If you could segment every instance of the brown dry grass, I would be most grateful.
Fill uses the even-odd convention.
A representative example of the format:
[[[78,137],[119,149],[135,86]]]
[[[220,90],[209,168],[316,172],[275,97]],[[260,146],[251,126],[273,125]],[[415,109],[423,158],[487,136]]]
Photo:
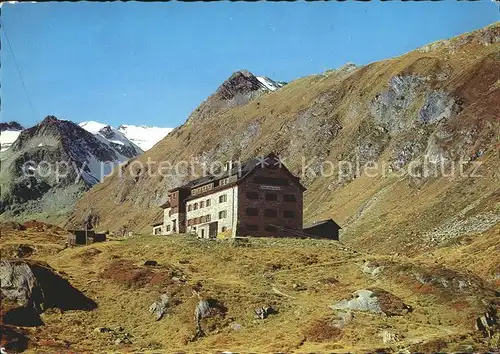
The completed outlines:
[[[332,325],[331,320],[327,319],[319,319],[314,321],[308,326],[307,326],[303,332],[306,341],[319,342],[324,342],[326,341],[335,342],[340,338],[342,333],[340,329]]]
[[[81,352],[168,352],[179,351],[192,352],[237,351],[274,352],[363,351],[386,347],[394,349],[439,339],[450,345],[460,346],[461,341],[452,336],[461,335],[474,338],[473,319],[470,315],[481,310],[475,301],[470,301],[473,295],[456,293],[455,298],[467,306],[467,314],[463,313],[462,305],[435,294],[421,294],[397,279],[401,276],[388,265],[380,277],[373,278],[361,272],[361,265],[366,258],[386,266],[387,257],[368,255],[350,251],[339,243],[319,240],[299,240],[251,239],[248,247],[239,247],[227,241],[198,240],[183,236],[167,237],[146,236],[61,250],[55,254],[39,253],[31,257],[46,261],[54,268],[66,274],[71,283],[98,303],[98,308],[90,312],[78,311],[57,312],[52,310],[41,315],[45,326],[27,330],[30,339],[39,345],[37,350],[32,343],[31,352],[55,352],[67,350]],[[378,288],[381,295],[386,291],[394,295],[387,304],[400,310],[401,301],[412,306],[413,312],[391,317],[356,312],[351,322],[340,332],[327,323],[336,313],[327,307],[362,288]],[[201,298],[218,300],[226,309],[224,315],[203,320],[202,326],[206,336],[195,339],[194,309]],[[164,292],[170,296],[171,304],[167,315],[157,322],[147,309]],[[264,305],[272,306],[278,312],[263,320],[254,319],[253,309]],[[400,339],[397,343],[383,345],[379,332],[388,329],[397,333]],[[130,333],[131,344],[113,344],[120,333]],[[95,327],[109,327],[112,332],[94,333]],[[145,260],[157,260],[157,267],[144,266]],[[405,264],[411,261],[404,258],[392,262]],[[9,242],[2,237],[1,249]],[[26,242],[27,233],[19,232]],[[474,340],[475,345],[480,347],[480,341]]]

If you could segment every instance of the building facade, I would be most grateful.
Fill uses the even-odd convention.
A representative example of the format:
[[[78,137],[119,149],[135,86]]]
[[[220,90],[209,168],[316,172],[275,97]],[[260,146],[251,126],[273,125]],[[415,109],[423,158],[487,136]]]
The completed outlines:
[[[295,176],[284,166],[276,155],[271,154],[261,158],[253,159],[241,164],[234,164],[228,163],[223,171],[217,175],[210,175],[192,181],[182,186],[170,190],[168,202],[161,206],[164,210],[163,226],[161,224],[161,234],[167,235],[179,233],[191,233],[203,238],[214,238],[221,234],[227,237],[244,236],[248,235],[255,236],[282,237],[287,235],[287,230],[302,231],[302,223],[303,193],[305,189],[301,184],[299,178]]]

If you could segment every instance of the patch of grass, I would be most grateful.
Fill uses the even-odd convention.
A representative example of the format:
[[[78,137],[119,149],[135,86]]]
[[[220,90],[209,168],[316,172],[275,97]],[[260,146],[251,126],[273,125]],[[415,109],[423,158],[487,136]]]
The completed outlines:
[[[332,326],[331,320],[325,319],[319,319],[312,322],[303,332],[304,335],[307,341],[317,342],[321,342],[330,341],[330,342],[339,340],[343,332],[339,328]]]

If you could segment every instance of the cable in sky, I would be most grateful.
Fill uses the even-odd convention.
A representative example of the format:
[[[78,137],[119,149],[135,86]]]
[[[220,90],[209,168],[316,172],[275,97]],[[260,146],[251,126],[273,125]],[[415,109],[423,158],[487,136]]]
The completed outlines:
[[[34,108],[31,100],[29,96],[28,91],[22,76],[21,71],[16,59],[9,39],[7,33],[6,28],[0,16],[0,25],[3,30],[7,43],[15,65],[25,93],[30,107],[35,117],[37,117],[37,115]]]

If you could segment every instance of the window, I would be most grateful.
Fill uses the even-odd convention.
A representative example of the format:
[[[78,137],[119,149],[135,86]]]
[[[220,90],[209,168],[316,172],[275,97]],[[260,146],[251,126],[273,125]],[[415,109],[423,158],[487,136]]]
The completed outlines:
[[[283,214],[284,218],[293,218],[295,217],[295,213],[294,212],[289,210],[285,210]]]
[[[219,196],[219,203],[222,203],[227,201],[227,195],[223,195]]]
[[[273,209],[265,209],[264,214],[267,217],[276,217],[277,215],[277,211]]]
[[[258,216],[259,212],[260,211],[256,208],[247,208],[246,211],[246,215],[251,216]]]
[[[206,206],[209,207],[210,205],[210,201],[211,203],[210,199],[207,199],[206,202]]]
[[[194,210],[197,210],[198,208],[198,203],[194,203]]]
[[[198,193],[204,192],[208,190],[212,189],[212,184],[209,184],[202,186],[198,188],[197,187]]]
[[[203,201],[201,201],[200,204],[200,208],[204,208],[204,206],[205,202]]]
[[[268,201],[276,201],[277,199],[277,195],[273,193],[266,193],[265,198]]]
[[[258,225],[252,224],[247,224],[246,227],[247,230],[250,231],[258,231],[259,228]]]
[[[188,207],[188,211],[191,211],[192,209],[192,204],[189,204]]]
[[[258,193],[256,192],[247,192],[246,195],[247,199],[254,200],[258,199]]]
[[[204,231],[206,230],[202,229],[201,230],[201,237],[204,238]]]
[[[211,220],[211,215],[209,214],[210,215],[206,215],[206,216],[205,219],[206,217],[206,222],[210,222]]]
[[[291,194],[286,194],[284,195],[283,196],[283,200],[286,202],[295,202],[296,200],[296,199],[295,195]]]
[[[219,215],[219,219],[222,219],[227,217],[227,211],[225,210],[221,211],[220,210],[218,217]]]
[[[170,225],[167,225],[166,227],[166,231],[169,232],[170,230]]]
[[[221,232],[225,232],[227,229],[226,225],[225,227],[224,225],[221,229]]]
[[[225,185],[229,183],[229,178],[223,178],[225,179],[221,179],[219,183],[220,187],[221,186]]]
[[[265,231],[270,232],[276,232],[277,230],[277,228],[276,227],[272,225],[268,225],[267,227],[266,225]]]

